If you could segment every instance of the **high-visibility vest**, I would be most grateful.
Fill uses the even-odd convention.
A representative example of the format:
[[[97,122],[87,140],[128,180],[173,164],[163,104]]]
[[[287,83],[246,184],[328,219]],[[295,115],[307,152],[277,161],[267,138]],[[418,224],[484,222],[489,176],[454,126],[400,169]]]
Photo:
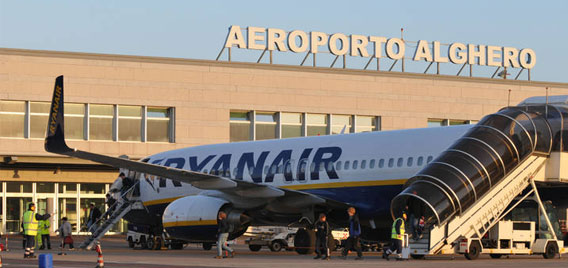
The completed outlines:
[[[38,232],[38,222],[35,217],[36,213],[30,210],[29,210],[24,213],[23,218],[23,222],[24,234],[27,235],[32,236],[36,236]]]
[[[401,218],[397,218],[393,223],[392,227],[392,231],[391,238],[394,239],[403,240],[404,235],[405,231],[404,220]],[[396,224],[399,219],[401,222],[400,230],[400,234],[397,234],[396,229]]]
[[[43,220],[39,221],[39,233],[42,235],[48,235],[50,234],[50,230],[49,229],[50,225],[49,220]]]

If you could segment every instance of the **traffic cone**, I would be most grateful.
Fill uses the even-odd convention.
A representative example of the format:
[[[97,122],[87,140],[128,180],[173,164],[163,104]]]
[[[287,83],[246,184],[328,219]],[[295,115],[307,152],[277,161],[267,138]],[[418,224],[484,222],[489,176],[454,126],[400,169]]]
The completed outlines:
[[[97,262],[97,266],[94,268],[103,268],[104,266],[104,262],[103,257],[102,250],[100,246],[101,245],[97,243],[96,247],[95,249],[98,254]]]

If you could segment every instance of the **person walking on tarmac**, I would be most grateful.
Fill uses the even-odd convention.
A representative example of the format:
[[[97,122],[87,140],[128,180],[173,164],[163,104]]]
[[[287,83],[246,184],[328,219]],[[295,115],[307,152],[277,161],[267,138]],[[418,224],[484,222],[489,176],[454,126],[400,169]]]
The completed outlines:
[[[328,238],[331,232],[328,222],[326,220],[326,215],[322,212],[319,216],[319,220],[315,223],[316,235],[315,251],[317,255],[314,259],[322,258],[322,260],[330,260],[330,253],[328,245]],[[321,256],[323,251],[323,257]]]
[[[389,260],[389,256],[396,250],[397,254],[402,254],[402,247],[405,231],[405,222],[407,218],[407,215],[405,211],[403,211],[401,217],[397,218],[393,223],[391,233],[391,244],[390,248],[386,249],[382,257]],[[400,259],[400,255],[397,259],[398,260]]]
[[[39,231],[38,231],[41,236],[41,245],[38,250],[43,250],[47,248],[49,250],[51,249],[50,236],[50,223],[48,219],[39,221]]]
[[[25,240],[26,238],[26,244],[25,249],[24,258],[37,258],[34,254],[35,241],[35,237],[38,232],[38,227],[39,225],[38,221],[49,219],[50,215],[48,214],[40,215],[35,212],[35,204],[31,202],[28,206],[28,210],[24,213],[23,217],[22,226],[24,230]]]
[[[217,247],[218,253],[216,257],[215,258],[219,259],[223,258],[223,250],[227,250],[229,254],[229,258],[233,258],[234,256],[234,250],[227,246],[226,243],[229,235],[230,229],[230,225],[227,220],[227,215],[225,212],[221,211],[218,214],[218,230],[217,237],[218,235]]]
[[[360,241],[361,229],[359,218],[354,207],[349,207],[347,211],[349,218],[349,236],[345,244],[342,254],[342,259],[346,259],[349,250],[354,249],[357,251],[357,255],[356,260],[360,260],[363,259],[361,245]]]

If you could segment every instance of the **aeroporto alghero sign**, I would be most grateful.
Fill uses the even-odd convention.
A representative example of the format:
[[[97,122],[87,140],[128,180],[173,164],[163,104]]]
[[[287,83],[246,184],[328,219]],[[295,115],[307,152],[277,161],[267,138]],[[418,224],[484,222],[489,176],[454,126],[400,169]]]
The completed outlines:
[[[235,46],[239,48],[248,49],[286,52],[290,51],[298,53],[306,52],[317,54],[323,46],[327,46],[328,51],[332,54],[338,56],[348,55],[355,57],[370,57],[379,58],[383,57],[383,50],[388,58],[394,60],[403,59],[406,52],[406,42],[399,38],[389,38],[378,36],[369,36],[352,34],[348,35],[341,33],[328,34],[314,31],[307,33],[300,30],[294,30],[290,32],[275,28],[253,27],[247,27],[245,36],[242,27],[235,25],[231,25],[225,44],[226,49]],[[452,43],[447,46],[447,53],[442,53],[442,44],[437,41],[429,42],[425,40],[418,40],[412,59],[416,61],[423,61],[441,63],[467,64],[474,65],[532,69],[537,61],[535,53],[531,48],[516,49],[518,48],[475,44]]]

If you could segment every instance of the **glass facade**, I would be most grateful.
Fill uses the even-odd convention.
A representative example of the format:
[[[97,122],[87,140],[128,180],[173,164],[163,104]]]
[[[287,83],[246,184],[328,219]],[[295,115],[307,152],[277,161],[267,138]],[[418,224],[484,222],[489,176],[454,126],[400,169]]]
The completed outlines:
[[[174,142],[173,119],[174,108],[168,108],[137,106],[122,106],[102,104],[91,104],[65,103],[65,135],[67,139],[76,140],[128,141],[167,142]],[[25,138],[34,138],[41,139],[45,138],[50,106],[49,102],[6,101],[0,100],[0,137]]]
[[[101,183],[66,183],[44,182],[0,182],[0,233],[16,234],[21,232],[21,222],[23,214],[27,209],[29,203],[34,202],[39,213],[50,213],[55,215],[51,220],[52,232],[58,227],[62,217],[67,217],[71,224],[76,235],[81,233],[82,227],[87,224],[85,220],[89,213],[89,204],[94,203],[104,213],[107,209],[104,203],[105,199],[105,194],[108,190],[109,184]],[[125,231],[122,221],[112,231],[121,232]]]
[[[377,131],[381,130],[381,116],[375,116],[343,115],[282,112],[248,111],[230,111],[230,142],[243,141],[273,139],[309,136],[317,136],[333,134],[339,134],[345,128],[344,134],[359,132]],[[254,116],[254,120],[250,119]]]

